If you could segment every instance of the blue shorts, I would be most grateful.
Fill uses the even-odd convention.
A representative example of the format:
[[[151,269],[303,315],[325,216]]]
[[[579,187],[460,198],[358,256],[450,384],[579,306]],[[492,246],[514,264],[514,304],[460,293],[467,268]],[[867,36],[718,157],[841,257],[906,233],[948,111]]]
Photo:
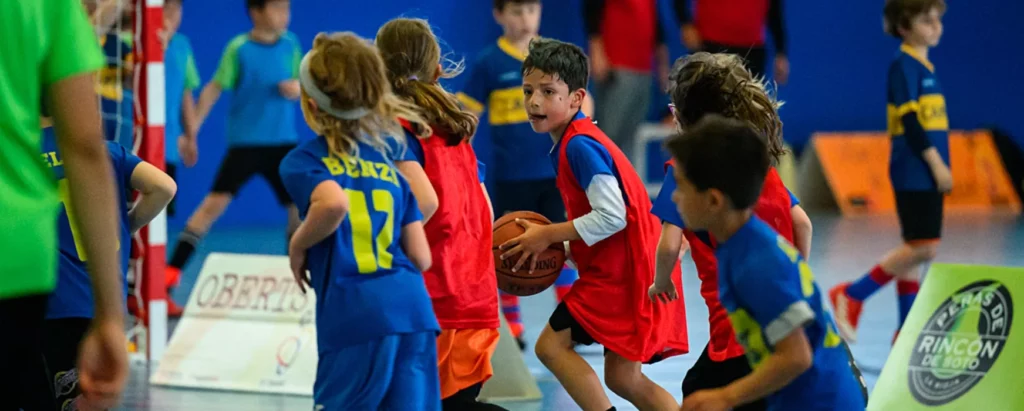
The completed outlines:
[[[337,351],[320,353],[314,390],[315,410],[408,410],[441,411],[441,405],[439,377],[437,363],[436,332],[429,331],[409,334],[391,335],[360,344],[356,344]]]

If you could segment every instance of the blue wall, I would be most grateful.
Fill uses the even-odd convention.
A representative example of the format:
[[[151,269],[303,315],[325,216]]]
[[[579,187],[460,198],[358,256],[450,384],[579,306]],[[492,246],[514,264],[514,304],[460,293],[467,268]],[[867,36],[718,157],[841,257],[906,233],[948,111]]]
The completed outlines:
[[[782,111],[787,140],[799,149],[814,131],[881,130],[885,127],[885,72],[898,43],[881,32],[881,1],[826,2],[789,0],[786,12],[790,39],[791,83],[779,89],[780,97],[787,102]],[[1024,120],[1018,113],[1024,85],[1012,67],[1024,67],[1024,57],[1016,51],[1022,39],[1016,26],[1024,12],[1024,3],[1017,0],[988,0],[985,8],[957,1],[946,16],[944,42],[931,54],[945,89],[952,128],[973,128],[996,124],[1008,129],[1024,146]],[[372,38],[378,26],[390,18],[402,15],[428,18],[456,59],[465,56],[470,63],[474,54],[501,34],[491,17],[490,1],[410,0],[381,0],[361,8],[338,6],[338,1],[308,0],[293,3],[292,29],[308,48],[316,32],[348,30]],[[212,77],[224,45],[232,37],[251,28],[242,0],[199,2],[187,2],[181,31],[190,37],[204,83]],[[170,223],[180,227],[209,189],[225,149],[224,122],[230,94],[226,93],[210,115],[200,134],[200,162],[195,168],[179,171],[178,215]],[[285,216],[265,183],[250,183],[240,193],[238,199],[219,222],[218,226],[284,224]],[[546,1],[541,34],[581,44],[584,39],[578,0]],[[682,54],[669,0],[659,0],[674,57]],[[439,10],[457,3],[458,13],[444,13]],[[312,136],[304,126],[299,130],[305,138]],[[450,86],[456,90],[462,81],[454,79]],[[660,96],[654,107],[662,107],[665,98]]]

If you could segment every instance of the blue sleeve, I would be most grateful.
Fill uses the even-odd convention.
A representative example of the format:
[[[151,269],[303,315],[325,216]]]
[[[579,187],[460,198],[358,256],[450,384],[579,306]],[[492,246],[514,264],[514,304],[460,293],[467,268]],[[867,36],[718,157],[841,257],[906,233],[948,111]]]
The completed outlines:
[[[467,81],[462,90],[456,94],[457,100],[467,109],[473,112],[480,113],[484,112],[486,107],[485,103],[490,92],[489,71],[487,65],[487,61],[482,55],[474,64],[470,71]]]
[[[135,169],[143,160],[133,154],[120,144],[108,141],[107,146],[115,173],[122,188],[129,189],[131,186],[131,177]]]
[[[586,191],[590,184],[594,176],[602,174],[616,176],[613,171],[614,163],[608,150],[595,140],[585,136],[577,136],[568,142],[566,149],[566,155],[573,173],[582,189]]]
[[[742,263],[742,269],[734,270],[730,285],[740,305],[753,317],[769,340],[776,341],[784,337],[773,333],[774,324],[792,323],[787,319],[795,311],[795,307],[808,304],[803,297],[800,273],[797,263],[790,262],[781,249],[769,246],[748,254]]]
[[[787,191],[789,195],[791,202],[791,208],[800,205],[800,201],[787,187]]]
[[[670,165],[667,169],[665,177],[660,191],[653,204],[651,212],[663,221],[677,226],[685,229],[685,225],[680,215],[676,206],[671,197],[677,186],[674,176],[674,166]]]
[[[486,165],[482,162],[478,160],[477,162],[478,170],[478,178],[480,183],[484,183],[486,179]]]
[[[419,209],[417,200],[412,192],[409,184],[405,178],[399,175],[400,184],[404,199],[404,213],[401,220],[401,226],[403,227],[409,224],[423,220],[423,215]]]
[[[409,161],[415,161],[423,166],[423,153],[422,146],[416,136],[409,132],[405,131],[406,144],[404,146],[399,144],[398,140],[392,137],[387,138],[388,145],[390,150],[388,156],[392,162]]]
[[[333,179],[327,167],[315,156],[309,152],[296,149],[287,155],[282,161],[279,167],[279,172],[286,190],[296,205],[301,214],[305,215],[309,208],[311,195],[316,187],[322,182]]]

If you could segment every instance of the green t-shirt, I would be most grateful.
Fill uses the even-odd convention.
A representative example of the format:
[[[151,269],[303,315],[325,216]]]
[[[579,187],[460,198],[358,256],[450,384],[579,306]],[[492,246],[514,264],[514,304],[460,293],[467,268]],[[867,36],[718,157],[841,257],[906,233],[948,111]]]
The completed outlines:
[[[34,0],[30,1],[0,1],[0,37],[4,50],[0,55],[0,299],[50,292],[55,285],[56,280],[58,192],[51,173],[40,156],[41,132],[40,123],[42,94],[50,85],[70,77],[95,71],[103,66],[104,60],[91,25],[79,0]]]

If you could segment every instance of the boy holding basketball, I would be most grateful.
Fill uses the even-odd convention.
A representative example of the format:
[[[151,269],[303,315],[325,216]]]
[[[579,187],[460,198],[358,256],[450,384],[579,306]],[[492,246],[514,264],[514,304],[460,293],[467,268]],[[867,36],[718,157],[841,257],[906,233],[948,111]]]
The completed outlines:
[[[684,134],[672,137],[666,144],[675,162],[676,189],[672,198],[689,229],[708,231],[718,243],[715,253],[718,263],[719,299],[728,312],[737,339],[742,344],[753,372],[722,387],[696,391],[685,398],[682,410],[728,410],[766,397],[768,410],[865,410],[865,401],[839,336],[810,270],[800,253],[790,242],[753,214],[771,163],[766,137],[745,122],[712,114],[706,116]]]
[[[523,234],[501,245],[503,259],[516,258],[513,270],[534,268],[536,256],[551,245],[567,241],[581,276],[552,315],[536,344],[535,353],[582,409],[590,410],[614,410],[595,372],[573,349],[574,344],[602,344],[605,348],[605,381],[611,390],[639,408],[650,410],[675,410],[679,405],[671,395],[641,373],[641,364],[688,352],[683,300],[655,305],[645,295],[646,286],[654,279],[654,259],[648,250],[656,248],[659,234],[658,222],[649,212],[651,205],[644,184],[621,151],[581,110],[585,96],[588,77],[588,61],[582,50],[571,44],[545,39],[536,39],[531,42],[522,70],[525,105],[532,128],[537,132],[550,134],[555,145],[549,154],[557,172],[556,181],[570,221],[548,225],[538,225],[522,220],[516,221],[526,230]]]

